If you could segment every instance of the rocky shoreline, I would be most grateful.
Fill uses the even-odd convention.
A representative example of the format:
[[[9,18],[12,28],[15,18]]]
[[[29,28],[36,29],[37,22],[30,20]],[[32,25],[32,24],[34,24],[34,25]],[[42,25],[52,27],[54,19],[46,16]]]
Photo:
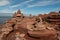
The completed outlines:
[[[6,22],[5,23],[0,25],[0,40],[60,40],[60,13],[52,12],[48,14],[42,14],[44,15],[40,14],[37,16],[31,16],[33,15],[28,16],[28,17],[23,14],[22,14],[20,10],[18,10],[18,11],[14,13],[11,19],[6,20]]]

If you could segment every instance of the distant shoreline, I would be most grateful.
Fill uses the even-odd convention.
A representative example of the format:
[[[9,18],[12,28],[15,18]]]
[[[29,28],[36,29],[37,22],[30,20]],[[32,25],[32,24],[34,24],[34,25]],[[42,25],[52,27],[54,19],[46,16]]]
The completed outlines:
[[[12,16],[0,16],[0,24],[4,24],[6,20],[12,18]]]

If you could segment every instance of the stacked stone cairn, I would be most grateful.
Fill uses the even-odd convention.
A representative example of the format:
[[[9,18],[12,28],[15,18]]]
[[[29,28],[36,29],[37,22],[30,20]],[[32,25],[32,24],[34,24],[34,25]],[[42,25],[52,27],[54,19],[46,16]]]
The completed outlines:
[[[44,20],[43,21],[44,17],[43,16],[45,15],[34,16],[30,15],[29,17],[22,14],[20,10],[20,8],[18,11],[14,13],[12,18],[7,20],[6,20],[5,24],[1,25],[0,26],[0,40],[60,40],[60,30],[57,29],[59,29],[59,25],[54,25],[49,23]]]

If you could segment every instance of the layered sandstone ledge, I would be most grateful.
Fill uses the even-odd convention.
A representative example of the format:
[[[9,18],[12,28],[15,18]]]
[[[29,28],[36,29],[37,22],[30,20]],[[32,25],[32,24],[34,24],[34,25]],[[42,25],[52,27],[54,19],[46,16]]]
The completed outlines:
[[[18,10],[18,11],[14,13],[11,19],[6,20],[5,24],[1,25],[0,26],[0,40],[60,40],[60,13],[52,12],[48,14],[42,14],[44,15],[40,14],[37,16],[31,16],[33,15],[28,16],[28,17],[22,14],[20,10]]]

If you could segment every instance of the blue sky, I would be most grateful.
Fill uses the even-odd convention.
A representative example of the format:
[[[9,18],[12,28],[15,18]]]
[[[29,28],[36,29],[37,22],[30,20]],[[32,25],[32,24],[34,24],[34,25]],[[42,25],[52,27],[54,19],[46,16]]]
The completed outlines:
[[[53,11],[54,13],[54,11],[57,12],[60,10],[60,0],[0,0],[0,15],[7,13],[10,15],[11,14],[15,12],[19,9],[20,9],[22,13],[27,15],[31,14],[34,15],[41,14],[48,13]]]

